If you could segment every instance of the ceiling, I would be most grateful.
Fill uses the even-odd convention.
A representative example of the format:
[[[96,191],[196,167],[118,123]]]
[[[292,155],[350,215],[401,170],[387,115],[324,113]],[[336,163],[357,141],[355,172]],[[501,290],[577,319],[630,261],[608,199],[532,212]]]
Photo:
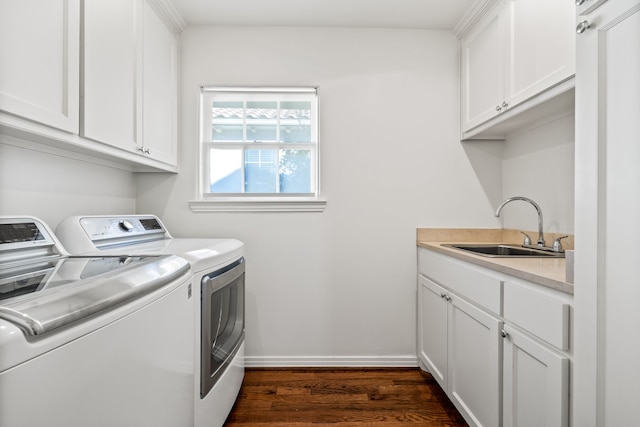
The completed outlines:
[[[173,0],[174,5],[189,26],[194,25],[288,26],[384,28],[415,29],[452,29],[476,0]]]

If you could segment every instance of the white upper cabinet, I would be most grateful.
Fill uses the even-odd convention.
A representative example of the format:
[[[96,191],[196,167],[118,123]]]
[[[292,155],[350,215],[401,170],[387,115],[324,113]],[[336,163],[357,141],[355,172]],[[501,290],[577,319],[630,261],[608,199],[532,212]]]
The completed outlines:
[[[474,28],[462,42],[462,103],[463,125],[465,130],[473,128],[497,115],[502,104],[505,100],[505,67],[507,47],[507,41],[504,36],[506,28],[505,16],[502,12],[504,2],[500,1]]]
[[[558,86],[570,80],[575,73],[575,57],[574,6],[572,1],[544,0],[487,0],[483,15],[459,34],[462,38],[461,42],[462,134],[463,139],[470,138],[498,123],[523,112],[571,88],[573,84]]]
[[[143,125],[143,141],[142,152],[162,162],[175,165],[177,160],[177,39],[146,1],[144,7],[143,56],[143,97],[142,121]]]
[[[36,150],[61,149],[84,156],[88,155],[124,165],[134,171],[177,171],[177,63],[178,49],[177,34],[183,26],[180,19],[164,0],[0,0],[0,133],[20,138],[21,143],[33,145]]]
[[[79,0],[49,0],[45,1],[29,0],[0,0],[0,110],[36,122],[71,133],[77,133],[79,120],[79,85],[80,5]]]
[[[142,48],[141,37],[138,33],[141,26],[142,0],[93,0],[84,2],[83,97],[83,115],[81,129],[81,136],[130,151],[135,151],[142,142],[141,114],[142,108],[142,89],[141,85],[142,73]]]
[[[84,14],[84,40],[83,107],[82,136],[172,165],[177,163],[177,108],[177,39],[148,3],[142,0],[92,0],[85,3]]]
[[[508,0],[507,4],[509,19],[509,41],[507,78],[508,84],[507,98],[509,103],[515,106],[569,78],[575,74],[575,45],[574,18],[575,10],[573,2],[566,0]]]

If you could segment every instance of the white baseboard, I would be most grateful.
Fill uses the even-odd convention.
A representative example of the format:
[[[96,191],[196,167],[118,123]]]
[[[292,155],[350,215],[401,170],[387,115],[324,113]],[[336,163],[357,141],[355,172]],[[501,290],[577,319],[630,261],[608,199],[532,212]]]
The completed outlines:
[[[373,356],[272,356],[245,356],[245,366],[249,368],[252,367],[373,367],[418,367],[417,357],[413,356],[385,356],[383,357]]]

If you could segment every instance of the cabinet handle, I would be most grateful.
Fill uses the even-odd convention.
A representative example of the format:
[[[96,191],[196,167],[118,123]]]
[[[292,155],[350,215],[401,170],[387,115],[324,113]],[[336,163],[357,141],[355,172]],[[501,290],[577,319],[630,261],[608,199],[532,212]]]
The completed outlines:
[[[585,3],[585,0],[576,0],[575,3],[576,6],[580,6]]]
[[[499,105],[497,106],[496,107],[496,111],[499,112],[502,110],[501,106]]]
[[[144,154],[150,154],[151,152],[150,148],[142,146],[143,147],[138,147],[138,151]]]
[[[446,299],[446,295],[447,297],[446,293],[441,293],[440,296],[441,298]]]
[[[506,102],[503,102],[502,106],[505,110],[507,108],[509,104],[505,101]]]
[[[446,295],[445,298],[445,300],[449,302],[451,301],[451,297],[448,295]]]
[[[505,338],[509,337],[509,335],[503,328],[500,333],[503,338]]]
[[[584,21],[579,22],[576,27],[576,32],[577,34],[581,34],[585,32],[586,30],[590,28],[590,23],[586,20],[582,20]]]

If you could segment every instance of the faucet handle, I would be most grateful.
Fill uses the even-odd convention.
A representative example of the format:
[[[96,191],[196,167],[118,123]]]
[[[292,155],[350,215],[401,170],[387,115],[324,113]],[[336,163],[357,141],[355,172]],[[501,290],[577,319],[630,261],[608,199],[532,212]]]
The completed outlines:
[[[558,252],[560,253],[564,252],[564,251],[562,247],[561,240],[568,237],[568,235],[564,235],[564,236],[559,237],[554,240],[553,245],[552,247],[554,252]]]
[[[519,232],[525,236],[524,239],[523,246],[531,246],[531,239],[529,235],[522,231]]]

